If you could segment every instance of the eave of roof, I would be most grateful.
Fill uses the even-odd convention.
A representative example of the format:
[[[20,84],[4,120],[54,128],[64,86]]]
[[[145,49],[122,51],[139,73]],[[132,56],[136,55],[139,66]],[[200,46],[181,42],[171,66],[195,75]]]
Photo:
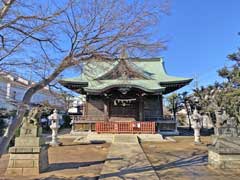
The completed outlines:
[[[153,80],[114,80],[102,80],[100,81],[94,81],[90,82],[88,87],[84,87],[84,90],[87,92],[95,92],[93,93],[103,92],[115,87],[122,87],[137,88],[142,90],[146,92],[152,93],[156,93],[163,92],[165,88],[160,86],[157,81]]]

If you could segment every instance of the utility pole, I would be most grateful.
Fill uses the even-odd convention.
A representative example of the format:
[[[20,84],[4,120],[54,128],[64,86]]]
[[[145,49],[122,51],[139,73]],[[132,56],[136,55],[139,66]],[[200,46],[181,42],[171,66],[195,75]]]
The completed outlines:
[[[198,80],[198,75],[196,73],[194,76],[194,88],[197,89],[198,89],[199,85]]]

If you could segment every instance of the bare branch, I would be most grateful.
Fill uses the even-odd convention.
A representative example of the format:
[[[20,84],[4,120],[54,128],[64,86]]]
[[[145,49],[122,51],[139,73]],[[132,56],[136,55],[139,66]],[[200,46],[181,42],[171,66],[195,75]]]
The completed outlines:
[[[20,124],[27,105],[35,93],[51,83],[68,68],[78,65],[84,62],[89,62],[93,59],[97,59],[112,62],[119,54],[122,47],[124,46],[135,55],[143,55],[143,51],[151,52],[155,51],[159,51],[165,48],[165,43],[154,30],[158,31],[158,23],[163,12],[159,4],[160,0],[144,0],[140,1],[136,0],[131,1],[125,0],[95,0],[81,1],[65,0],[66,3],[57,3],[57,0],[34,1],[17,0],[15,4],[13,0],[9,0],[4,3],[0,13],[1,20],[0,31],[1,46],[0,47],[0,59],[2,67],[22,65],[25,65],[24,72],[29,71],[34,74],[34,79],[39,81],[28,89],[23,98],[19,110],[17,120],[10,129],[10,133],[7,139],[3,139],[0,149],[0,155],[6,147],[14,133],[14,131]],[[19,73],[23,72],[22,68],[18,68]],[[14,61],[17,57],[21,61]],[[166,3],[164,8],[166,9]]]
[[[16,0],[3,0],[5,1],[1,1],[3,2],[3,6],[0,11],[0,19],[4,18],[7,14],[9,10],[15,1]]]

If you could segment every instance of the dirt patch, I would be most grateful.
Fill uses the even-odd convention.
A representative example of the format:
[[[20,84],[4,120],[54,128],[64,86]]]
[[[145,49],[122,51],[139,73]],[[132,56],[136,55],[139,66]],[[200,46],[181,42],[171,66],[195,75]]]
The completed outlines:
[[[6,169],[8,161],[9,155],[4,155],[0,160],[0,177],[7,179],[66,179],[97,179],[99,175],[105,160],[108,152],[109,144],[87,145],[80,145],[72,142],[75,139],[71,139],[60,139],[64,146],[54,147],[49,147],[48,153],[49,159],[49,167],[47,171],[41,174],[37,177],[27,177],[23,178],[17,177],[12,178],[8,177],[4,177],[4,173]]]
[[[149,143],[141,143],[142,147],[149,160],[152,164],[154,168],[161,180],[177,179],[186,180],[194,180],[198,179],[211,180],[221,180],[221,179],[225,180],[227,175],[227,179],[239,179],[240,171],[232,171],[234,170],[225,171],[213,169],[208,166],[207,145],[211,143],[210,137],[202,137],[203,145],[194,145],[193,141],[193,137],[179,137],[181,136],[173,138],[177,141],[175,142]]]

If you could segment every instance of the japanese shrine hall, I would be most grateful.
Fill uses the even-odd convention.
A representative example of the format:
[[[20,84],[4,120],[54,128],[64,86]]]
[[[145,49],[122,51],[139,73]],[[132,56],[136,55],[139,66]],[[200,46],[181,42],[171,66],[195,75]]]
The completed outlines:
[[[168,133],[176,133],[177,127],[176,119],[169,116],[164,116],[163,111],[163,107],[162,96],[178,89],[186,85],[192,81],[192,79],[170,76],[166,72],[162,58],[141,59],[125,58],[124,59],[112,60],[92,60],[83,66],[82,73],[80,77],[63,79],[59,81],[62,85],[78,93],[86,95],[86,101],[83,106],[82,115],[75,115],[71,116],[73,121],[73,131],[95,131],[99,133],[153,133],[157,132]]]

